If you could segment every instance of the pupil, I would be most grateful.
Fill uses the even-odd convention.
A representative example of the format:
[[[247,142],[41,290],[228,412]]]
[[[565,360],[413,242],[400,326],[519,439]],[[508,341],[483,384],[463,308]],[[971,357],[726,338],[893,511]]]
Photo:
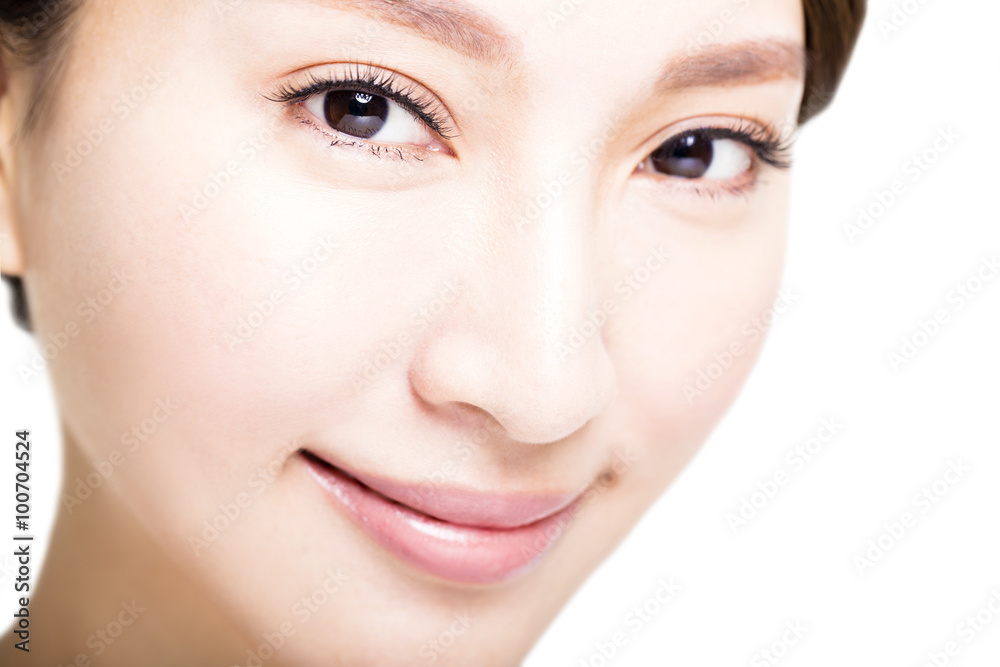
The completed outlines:
[[[671,143],[661,146],[651,156],[652,163],[657,170],[665,174],[681,178],[693,179],[702,177],[708,170],[711,165],[713,156],[713,141],[701,133],[696,132],[683,136]]]
[[[328,124],[338,131],[359,138],[369,138],[378,132],[385,123],[389,111],[388,101],[384,98],[357,91],[332,91],[326,94],[324,102],[324,111]]]

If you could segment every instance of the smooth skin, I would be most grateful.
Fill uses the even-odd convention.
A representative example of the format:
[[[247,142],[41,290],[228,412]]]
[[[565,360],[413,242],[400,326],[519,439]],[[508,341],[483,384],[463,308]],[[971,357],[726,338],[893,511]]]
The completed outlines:
[[[473,27],[492,29],[494,40],[455,26],[421,35],[414,22],[377,13],[384,3],[323,1],[84,0],[67,63],[45,121],[30,134],[14,136],[28,104],[25,73],[12,70],[1,103],[3,271],[23,276],[38,340],[73,323],[80,329],[48,365],[62,421],[66,463],[60,511],[47,562],[32,599],[31,654],[2,645],[4,665],[110,665],[247,664],[267,639],[285,633],[268,665],[411,665],[512,665],[520,662],[562,606],[690,460],[744,384],[764,337],[745,335],[745,325],[770,307],[780,281],[787,223],[788,173],[763,164],[740,193],[723,184],[685,181],[637,169],[657,146],[680,129],[739,118],[792,130],[803,88],[801,73],[762,58],[739,79],[697,65],[719,46],[751,41],[802,47],[803,15],[798,0],[624,0],[558,4],[525,0],[460,0],[439,6],[474,16]],[[351,467],[396,480],[506,493],[598,489],[535,567],[500,585],[463,585],[418,572],[379,547],[330,501],[306,471],[298,447],[319,450]],[[282,87],[355,61],[399,72],[446,109],[455,137],[416,132],[423,145],[381,150],[333,143],[333,130],[269,98]],[[730,367],[697,397],[683,389],[736,341],[743,346]],[[97,637],[133,600],[143,610],[109,643]],[[104,461],[113,469],[92,488],[86,482]],[[601,309],[608,319],[600,329],[584,324]],[[448,649],[433,641],[449,631],[456,639]],[[669,85],[654,85],[668,63]]]

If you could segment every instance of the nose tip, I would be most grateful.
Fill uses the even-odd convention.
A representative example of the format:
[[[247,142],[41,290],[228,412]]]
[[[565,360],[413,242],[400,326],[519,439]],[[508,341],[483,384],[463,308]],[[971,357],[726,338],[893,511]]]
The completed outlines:
[[[410,384],[422,400],[442,411],[468,411],[471,407],[486,413],[501,427],[508,438],[526,444],[544,444],[558,441],[574,433],[607,408],[618,394],[614,367],[601,341],[591,341],[568,358],[561,356],[551,341],[537,340],[538,347],[502,347],[495,328],[492,336],[478,337],[469,332],[440,333],[418,352],[411,365],[409,377]]]
[[[582,368],[589,362],[581,361],[579,370],[553,368],[551,374],[535,374],[541,380],[525,388],[522,399],[507,412],[494,414],[511,439],[528,444],[545,444],[559,441],[580,430],[595,417],[605,411],[613,401],[617,394],[614,368],[602,349],[592,368]]]

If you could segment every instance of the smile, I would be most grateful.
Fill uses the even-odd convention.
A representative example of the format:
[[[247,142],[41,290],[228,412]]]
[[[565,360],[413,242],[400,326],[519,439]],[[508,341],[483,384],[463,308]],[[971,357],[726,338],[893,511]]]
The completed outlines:
[[[471,584],[489,584],[504,581],[530,568],[555,542],[572,519],[582,494],[490,494],[427,484],[404,483],[346,471],[306,450],[301,454],[309,471],[338,507],[345,512],[373,539],[404,562],[426,573],[452,581]]]

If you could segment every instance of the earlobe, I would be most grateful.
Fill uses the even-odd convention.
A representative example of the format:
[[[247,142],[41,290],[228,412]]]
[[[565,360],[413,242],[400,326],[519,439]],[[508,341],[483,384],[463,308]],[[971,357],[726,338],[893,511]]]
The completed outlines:
[[[0,165],[0,273],[4,276],[22,276],[25,268],[24,257],[14,219],[14,213],[10,202],[8,186],[6,179],[6,165]]]

